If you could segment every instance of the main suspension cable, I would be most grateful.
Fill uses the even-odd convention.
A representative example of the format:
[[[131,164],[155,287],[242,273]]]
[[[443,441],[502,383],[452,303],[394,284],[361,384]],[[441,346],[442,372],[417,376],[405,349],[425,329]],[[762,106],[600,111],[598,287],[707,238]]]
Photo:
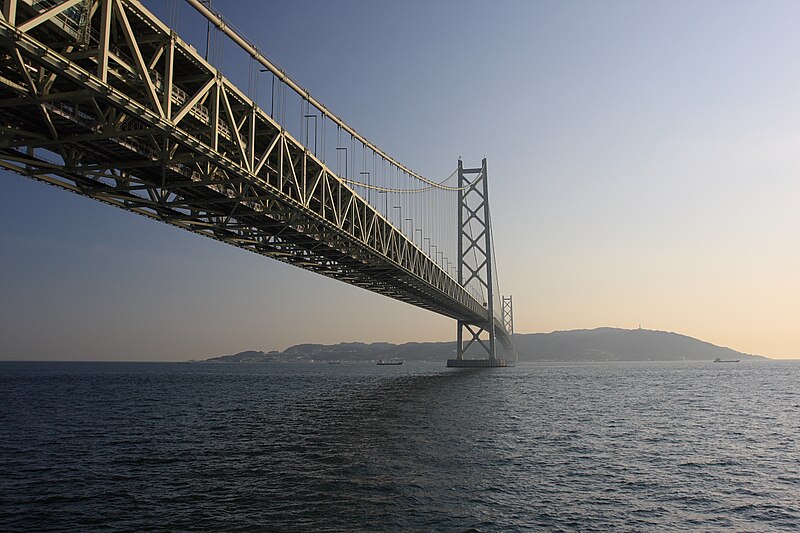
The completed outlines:
[[[338,117],[289,76],[263,53],[234,26],[227,21],[223,16],[201,0],[184,0],[210,22],[221,33],[226,35],[255,60],[268,69],[281,83],[283,90],[283,104],[280,110],[285,114],[285,91],[286,87],[290,88],[312,105],[318,109],[323,117],[327,117],[350,135],[352,139],[358,141],[410,177],[424,183],[431,189],[437,189],[457,191],[465,188],[447,186],[433,181],[411,170],[373,144]],[[221,70],[222,62],[222,48],[220,43],[218,69]]]

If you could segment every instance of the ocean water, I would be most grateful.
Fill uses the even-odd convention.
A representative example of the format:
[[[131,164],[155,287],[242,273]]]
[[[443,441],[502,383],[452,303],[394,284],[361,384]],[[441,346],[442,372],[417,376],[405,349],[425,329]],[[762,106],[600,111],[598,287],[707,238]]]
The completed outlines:
[[[800,522],[800,362],[687,363],[535,364],[502,369],[447,369],[438,364],[373,365],[43,363],[0,363],[0,531],[156,531],[160,530],[377,531],[731,531],[798,531]]]

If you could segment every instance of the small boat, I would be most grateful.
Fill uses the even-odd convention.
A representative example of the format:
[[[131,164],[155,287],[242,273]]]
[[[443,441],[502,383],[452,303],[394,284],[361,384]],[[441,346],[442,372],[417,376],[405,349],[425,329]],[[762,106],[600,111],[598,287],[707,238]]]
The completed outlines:
[[[737,363],[741,361],[739,360],[724,360],[720,358],[716,358],[713,362],[714,363]]]
[[[382,366],[389,365],[402,365],[404,361],[388,361],[379,360],[376,364]]]
[[[331,360],[326,363],[328,364],[340,364],[340,361],[338,360]]]

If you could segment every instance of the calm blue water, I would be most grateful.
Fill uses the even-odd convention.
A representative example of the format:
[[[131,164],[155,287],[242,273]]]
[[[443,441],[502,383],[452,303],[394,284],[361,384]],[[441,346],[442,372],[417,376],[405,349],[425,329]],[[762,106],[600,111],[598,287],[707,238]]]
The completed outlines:
[[[745,363],[736,364],[664,363],[525,365],[507,369],[461,370],[430,364],[408,364],[398,367],[368,365],[0,363],[0,530],[190,530],[395,531],[627,530],[646,531],[691,530],[790,531],[800,529],[800,362]]]

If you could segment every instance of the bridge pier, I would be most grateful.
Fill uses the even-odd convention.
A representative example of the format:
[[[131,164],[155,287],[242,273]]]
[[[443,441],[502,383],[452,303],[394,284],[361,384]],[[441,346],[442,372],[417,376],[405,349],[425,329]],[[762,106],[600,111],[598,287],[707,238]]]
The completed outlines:
[[[458,368],[481,368],[504,367],[508,367],[508,362],[504,359],[492,358],[494,359],[448,359],[447,363],[447,367]]]

